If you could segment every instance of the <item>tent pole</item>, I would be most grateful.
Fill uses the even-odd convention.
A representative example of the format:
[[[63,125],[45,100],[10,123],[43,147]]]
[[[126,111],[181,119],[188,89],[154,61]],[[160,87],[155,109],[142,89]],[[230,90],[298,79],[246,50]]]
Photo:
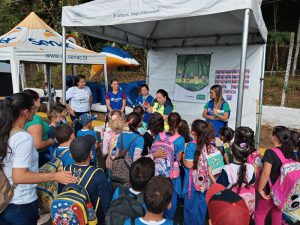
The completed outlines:
[[[248,41],[249,21],[250,9],[245,9],[244,20],[243,28],[242,45],[241,55],[240,64],[239,84],[238,90],[237,103],[236,122],[235,126],[236,128],[241,126],[242,113],[243,105],[244,85],[244,84],[246,65],[247,47]]]
[[[266,48],[266,43],[263,48],[263,56],[261,64],[261,72],[260,85],[259,102],[259,110],[257,114],[258,114],[258,121],[256,127],[256,135],[255,140],[256,144],[256,148],[258,148],[260,144],[260,136],[261,130],[262,116],[262,112],[263,94],[264,80],[265,66]]]
[[[45,66],[46,68],[47,84],[48,99],[47,106],[47,113],[50,113],[51,104],[52,100],[51,91],[51,69],[50,64],[46,64]]]
[[[62,30],[62,62],[62,102],[65,106],[66,104],[66,29],[63,25]]]
[[[147,64],[146,67],[147,65],[146,70],[146,84],[149,85],[149,59],[148,54],[149,50],[145,50],[148,52],[146,52],[147,60]]]
[[[108,92],[108,81],[107,72],[107,68],[106,59],[105,62],[103,66],[104,70],[104,74],[105,84],[106,92]]]

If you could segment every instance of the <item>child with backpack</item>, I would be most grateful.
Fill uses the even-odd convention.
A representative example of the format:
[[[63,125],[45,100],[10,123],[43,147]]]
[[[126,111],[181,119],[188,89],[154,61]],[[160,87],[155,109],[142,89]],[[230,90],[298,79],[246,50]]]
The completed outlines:
[[[159,154],[160,150],[163,154],[159,156],[154,156],[155,168],[155,175],[161,175],[167,177],[171,179],[174,187],[174,192],[173,192],[171,208],[167,210],[165,214],[166,218],[173,220],[174,219],[177,206],[178,198],[181,194],[181,183],[179,163],[181,160],[182,156],[185,146],[185,139],[178,132],[179,127],[181,122],[181,116],[177,113],[170,113],[168,117],[169,132],[163,132],[156,136],[154,143],[152,145],[150,153],[156,155],[154,154]]]
[[[56,158],[58,157],[62,162],[63,166],[67,166],[73,164],[74,162],[73,157],[72,159],[71,154],[69,148],[71,142],[75,139],[75,134],[74,136],[73,130],[68,124],[64,124],[55,128],[55,138],[57,141],[59,145],[54,151],[52,155],[51,156],[52,158]]]
[[[138,129],[138,133],[139,131],[140,135],[144,135],[147,130],[148,125],[144,120],[145,111],[143,107],[141,106],[136,106],[133,110],[133,112],[136,112],[141,116],[142,120],[140,127]]]
[[[219,131],[220,139],[222,142],[221,146],[220,147],[221,151],[223,155],[224,161],[225,164],[229,164],[233,162],[233,158],[231,154],[231,142],[234,136],[234,132],[231,128],[227,127],[221,127]]]
[[[251,147],[246,143],[241,143],[233,142],[231,148],[233,158],[233,162],[229,164],[224,166],[220,175],[217,180],[217,183],[221,184],[227,188],[232,190],[236,193],[240,195],[245,201],[248,207],[250,216],[252,216],[254,212],[255,208],[255,191],[254,184],[256,180],[255,178],[255,174],[253,165],[246,163],[247,158],[251,149]]]
[[[293,150],[291,143],[291,134],[289,129],[283,126],[278,126],[273,129],[272,134],[270,137],[272,144],[274,148],[266,150],[262,160],[263,164],[263,169],[259,181],[258,192],[260,195],[255,212],[255,225],[264,225],[267,214],[271,211],[272,225],[280,225],[282,218],[282,212],[280,208],[274,203],[279,199],[274,199],[274,195],[276,192],[274,188],[277,182],[280,177],[281,172],[281,168],[283,164],[287,159],[289,160],[294,159]],[[284,188],[281,194],[282,196],[287,194],[291,191],[289,189],[294,187],[290,184],[288,188]],[[283,179],[283,184],[286,181]]]
[[[149,181],[154,175],[155,170],[155,166],[153,160],[148,157],[143,157],[133,162],[129,172],[129,177],[131,188],[117,188],[114,193],[112,203],[107,213],[105,220],[107,225],[116,225],[123,224],[128,217],[135,217],[133,218],[144,216],[145,213],[144,198],[143,196],[146,185]]]
[[[54,107],[49,114],[47,116],[50,121],[49,125],[48,136],[49,139],[54,139],[55,133],[55,129],[60,122],[61,122],[60,114]]]
[[[184,154],[183,164],[185,167],[185,175],[182,194],[184,199],[184,224],[202,225],[205,224],[206,215],[207,211],[207,207],[205,199],[207,189],[209,188],[212,183],[215,183],[215,180],[212,174],[208,165],[207,158],[208,154],[206,146],[210,145],[210,128],[208,123],[202,120],[195,120],[192,124],[191,132],[194,138],[194,140],[187,145]]]
[[[127,116],[128,124],[130,131],[126,132],[121,132],[118,138],[116,149],[112,151],[112,157],[113,161],[112,166],[112,182],[114,188],[123,186],[124,187],[130,187],[129,180],[129,169],[132,163],[136,160],[141,157],[141,155],[144,145],[144,141],[143,137],[139,134],[137,130],[141,123],[141,118],[139,114],[134,111]]]
[[[96,133],[92,128],[92,121],[97,119],[96,118],[96,117],[89,114],[87,113],[85,113],[81,115],[78,122],[82,127],[82,129],[77,132],[77,137],[88,135],[92,135],[96,140],[95,146],[93,146],[93,154],[91,160],[91,165],[97,165],[97,152],[99,145],[99,141]]]
[[[171,207],[171,202],[173,189],[172,184],[169,179],[161,176],[156,176],[151,179],[148,183],[145,189],[144,196],[145,203],[147,210],[146,214],[142,217],[134,218],[127,219],[124,225],[129,225],[133,224],[142,225],[172,225],[173,221],[164,218],[164,213],[167,209]]]
[[[103,143],[102,152],[103,156],[107,156],[106,161],[106,167],[109,180],[110,180],[111,176],[112,164],[112,152],[116,147],[118,139],[119,136],[124,127],[124,123],[123,114],[120,110],[112,110],[114,111],[110,112],[108,121],[109,131],[105,131],[103,135]]]
[[[97,220],[99,224],[104,225],[106,212],[110,204],[111,198],[111,189],[106,176],[102,169],[90,165],[90,161],[92,156],[92,148],[96,142],[95,138],[91,135],[87,135],[85,136],[78,137],[71,142],[70,147],[71,154],[75,162],[73,165],[65,167],[65,171],[71,171],[72,175],[78,178],[77,184],[68,185],[64,187],[61,193],[52,204],[52,219],[53,223],[60,224],[59,222],[64,219],[64,214],[66,219],[63,224],[71,224],[71,221],[79,225],[88,223],[81,223],[81,218],[84,218],[83,213],[88,218],[88,222],[92,221],[94,222],[88,224],[96,224]],[[86,205],[81,212],[77,209],[74,208],[81,205],[76,205],[79,198],[82,205],[83,201]]]

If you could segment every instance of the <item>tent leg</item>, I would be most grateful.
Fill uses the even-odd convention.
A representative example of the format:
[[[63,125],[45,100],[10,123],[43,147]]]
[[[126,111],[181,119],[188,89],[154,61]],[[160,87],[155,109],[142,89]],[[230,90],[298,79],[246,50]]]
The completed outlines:
[[[62,102],[65,106],[66,104],[66,29],[63,25],[62,30],[62,62]]]
[[[244,85],[245,74],[246,66],[247,46],[248,39],[249,21],[250,9],[245,9],[244,20],[243,31],[242,42],[242,46],[240,64],[239,84],[238,90],[237,103],[236,122],[235,126],[236,128],[241,126],[242,113],[243,105]]]
[[[105,62],[103,66],[105,67],[103,67],[104,69],[104,75],[105,83],[106,93],[108,90],[108,83],[107,70],[106,59]]]
[[[261,63],[261,72],[260,85],[259,102],[259,110],[257,114],[258,114],[258,121],[256,127],[256,136],[255,138],[256,148],[258,148],[260,144],[260,135],[261,131],[262,117],[262,110],[263,96],[264,78],[265,70],[265,66],[266,48],[266,44],[264,45],[263,54],[263,59]]]
[[[22,90],[24,90],[26,86],[26,82],[25,69],[25,64],[23,63],[21,64],[20,65],[20,72],[21,82],[21,86]]]
[[[50,113],[52,98],[51,93],[52,95],[51,90],[51,68],[50,64],[46,64],[45,66],[46,68],[47,84],[48,84],[47,87],[48,97],[47,108],[47,112]]]
[[[146,67],[147,65],[146,70],[146,84],[149,85],[149,63],[148,50],[147,51],[147,55],[146,53],[147,57],[147,64]]]

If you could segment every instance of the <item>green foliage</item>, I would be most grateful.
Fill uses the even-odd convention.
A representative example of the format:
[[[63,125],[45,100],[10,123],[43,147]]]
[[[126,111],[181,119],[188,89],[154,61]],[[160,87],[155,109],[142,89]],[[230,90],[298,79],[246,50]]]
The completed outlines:
[[[273,43],[277,43],[279,45],[289,45],[290,41],[290,39],[291,33],[289,32],[277,32],[271,31],[273,32],[269,32],[269,42]]]

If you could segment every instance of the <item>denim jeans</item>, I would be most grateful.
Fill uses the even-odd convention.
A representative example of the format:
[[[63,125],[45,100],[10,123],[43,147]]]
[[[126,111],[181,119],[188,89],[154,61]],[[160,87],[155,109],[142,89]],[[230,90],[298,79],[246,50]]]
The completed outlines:
[[[9,204],[7,208],[0,214],[0,224],[3,225],[36,225],[38,220],[38,210],[39,204],[38,200],[35,200],[34,202],[26,204],[22,204],[18,205],[14,204]]]

